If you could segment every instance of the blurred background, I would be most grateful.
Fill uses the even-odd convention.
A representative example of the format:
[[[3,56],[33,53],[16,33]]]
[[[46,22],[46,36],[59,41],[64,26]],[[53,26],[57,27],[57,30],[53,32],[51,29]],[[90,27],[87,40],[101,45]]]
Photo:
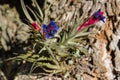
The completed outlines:
[[[0,0],[0,71],[4,73],[8,80],[13,80],[14,76],[17,72],[19,67],[21,64],[21,62],[17,62],[5,61],[7,59],[11,57],[17,56],[18,55],[22,53],[26,53],[27,48],[28,50],[29,45],[30,45],[28,41],[29,35],[27,32],[28,32],[29,28],[28,26],[23,23],[23,22],[25,18],[24,14],[22,10],[21,5],[19,0]],[[28,0],[27,3],[27,4],[31,4],[30,0]],[[5,80],[1,78],[0,80]]]

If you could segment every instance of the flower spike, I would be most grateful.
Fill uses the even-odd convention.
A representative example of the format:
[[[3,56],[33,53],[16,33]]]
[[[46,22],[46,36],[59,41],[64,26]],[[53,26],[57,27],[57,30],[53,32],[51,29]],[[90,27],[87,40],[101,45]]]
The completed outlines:
[[[105,16],[102,15],[104,14],[101,10],[100,8],[98,11],[93,14],[90,18],[88,18],[87,22],[85,22],[80,26],[77,28],[77,31],[79,31],[84,28],[88,26],[92,25],[100,21],[101,21],[105,22]]]

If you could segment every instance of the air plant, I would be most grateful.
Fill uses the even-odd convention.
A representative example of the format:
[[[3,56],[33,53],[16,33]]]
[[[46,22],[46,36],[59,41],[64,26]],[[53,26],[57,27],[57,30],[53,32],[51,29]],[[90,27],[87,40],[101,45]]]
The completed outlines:
[[[80,57],[81,55],[81,53],[87,54],[87,49],[83,46],[79,45],[84,41],[88,34],[92,33],[91,32],[87,32],[87,28],[92,25],[100,21],[103,21],[104,23],[105,16],[103,16],[103,13],[100,8],[97,12],[96,12],[86,21],[82,24],[78,24],[81,26],[74,24],[71,26],[69,26],[69,21],[67,22],[66,23],[65,27],[59,26],[58,27],[57,22],[56,22],[52,20],[51,22],[47,16],[46,18],[47,14],[47,10],[49,10],[51,4],[48,9],[44,10],[42,12],[42,10],[39,6],[36,0],[32,0],[35,5],[35,8],[39,11],[34,11],[28,7],[26,8],[25,4],[24,4],[23,0],[21,0],[22,7],[25,14],[31,25],[30,26],[32,27],[32,31],[31,40],[33,44],[33,46],[32,50],[25,54],[22,54],[16,57],[16,60],[24,60],[33,63],[33,65],[31,69],[31,73],[34,69],[39,68],[43,69],[45,72],[54,73],[63,72],[68,70],[70,67],[70,65],[68,65],[72,63],[66,63],[68,62],[74,58],[76,57]],[[33,13],[33,14],[36,19],[36,21],[33,20],[30,15],[28,11],[28,10]],[[46,22],[49,21],[49,24],[47,25],[44,23],[48,23]]]

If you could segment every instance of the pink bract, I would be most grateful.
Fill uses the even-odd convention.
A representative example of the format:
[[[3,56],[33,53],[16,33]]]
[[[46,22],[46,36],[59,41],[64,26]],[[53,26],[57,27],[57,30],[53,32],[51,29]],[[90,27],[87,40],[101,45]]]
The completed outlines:
[[[42,30],[41,29],[41,27],[36,23],[38,22],[33,22],[32,24],[33,28],[37,30],[38,31]]]
[[[105,16],[102,15],[104,14],[101,10],[100,8],[98,11],[93,14],[89,19],[88,17],[88,20],[82,24],[82,25],[77,28],[77,31],[80,31],[82,29],[92,25],[100,21],[103,21],[104,23]]]

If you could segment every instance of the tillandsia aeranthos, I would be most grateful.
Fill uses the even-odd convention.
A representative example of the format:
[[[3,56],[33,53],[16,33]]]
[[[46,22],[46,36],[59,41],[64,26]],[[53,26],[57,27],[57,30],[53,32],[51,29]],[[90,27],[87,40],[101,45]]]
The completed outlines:
[[[86,36],[91,33],[89,32],[85,32],[87,31],[83,30],[89,26],[93,25],[98,22],[100,21],[105,22],[105,17],[103,11],[100,9],[94,13],[91,17],[88,18],[88,20],[78,26],[77,27],[74,23],[72,26],[66,25],[65,25],[64,29],[62,26],[58,26],[54,20],[50,21],[49,17],[47,17],[47,13],[50,7],[46,10],[46,9],[42,11],[42,10],[39,6],[36,0],[32,0],[35,5],[35,9],[36,7],[38,11],[36,12],[28,8],[33,14],[36,19],[36,21],[33,20],[30,15],[23,1],[24,0],[21,0],[22,7],[25,14],[27,18],[30,22],[34,32],[35,29],[35,34],[32,35],[34,41],[32,42],[34,46],[33,48],[34,49],[30,51],[26,54],[32,54],[32,56],[30,55],[19,56],[16,58],[23,59],[29,62],[34,63],[33,67],[32,68],[34,71],[34,68],[39,67],[43,69],[44,71],[52,73],[56,73],[61,72],[66,70],[66,67],[70,66],[68,65],[70,64],[65,62],[67,62],[74,57],[80,57],[81,52],[82,53],[86,54],[87,53],[87,49],[84,48],[84,46],[80,46],[80,44],[84,43],[82,41],[84,37],[82,36]],[[47,23],[48,23],[48,25],[44,24]],[[69,57],[69,59],[66,58]],[[45,3],[44,5],[46,5]],[[69,24],[68,22],[67,24]],[[56,36],[57,34],[57,38]]]

